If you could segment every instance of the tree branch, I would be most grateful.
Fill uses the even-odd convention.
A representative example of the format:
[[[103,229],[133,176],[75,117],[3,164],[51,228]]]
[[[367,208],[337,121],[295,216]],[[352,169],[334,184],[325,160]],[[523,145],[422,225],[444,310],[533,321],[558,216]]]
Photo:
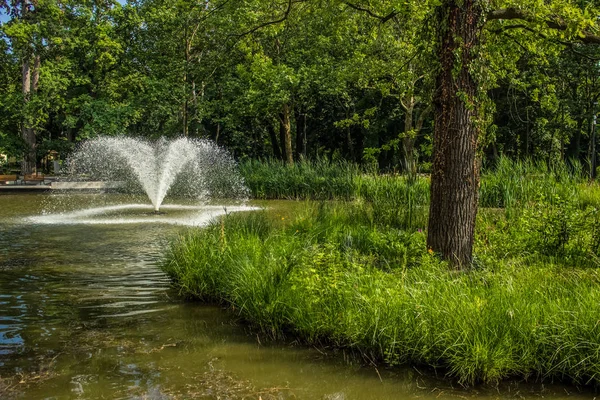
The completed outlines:
[[[564,20],[559,18],[552,20],[538,21],[535,16],[528,12],[527,11],[514,8],[507,8],[492,11],[487,14],[487,20],[501,20],[499,19],[510,20],[519,19],[528,22],[543,22],[548,28],[562,31],[567,30],[568,27]],[[583,31],[579,35],[577,39],[583,43],[588,44],[600,44],[600,36],[587,31]],[[514,28],[522,28],[527,29],[533,32],[532,29],[523,25],[513,25],[505,28],[511,29]]]
[[[220,4],[216,5],[215,7],[211,9],[200,19],[197,22],[196,28],[195,28],[191,38],[191,41],[193,41],[196,34],[201,24],[208,20],[212,15],[213,14],[222,9],[232,0],[225,0]]]
[[[276,20],[271,20],[273,21],[266,22],[253,28],[240,34],[234,35],[240,37],[245,36],[265,27],[272,25],[278,24],[285,21],[291,11],[293,2],[295,1],[289,0],[288,1],[288,3],[287,8],[282,17]]]
[[[406,112],[408,109],[408,108],[404,101],[402,96],[400,96],[399,99],[401,105]]]
[[[381,16],[374,13],[370,10],[356,5],[349,2],[344,2],[347,6],[358,11],[365,12],[370,16],[379,19],[383,24],[396,16],[400,13],[394,10],[389,14],[385,16]]]
[[[530,32],[537,35],[541,38],[544,39],[548,39],[548,36],[543,33],[536,30],[531,27],[524,24],[516,24],[512,25],[503,26],[499,29],[491,30],[492,33],[504,33],[509,30],[516,29],[522,29]],[[568,43],[559,41],[559,43],[566,45],[568,45]]]

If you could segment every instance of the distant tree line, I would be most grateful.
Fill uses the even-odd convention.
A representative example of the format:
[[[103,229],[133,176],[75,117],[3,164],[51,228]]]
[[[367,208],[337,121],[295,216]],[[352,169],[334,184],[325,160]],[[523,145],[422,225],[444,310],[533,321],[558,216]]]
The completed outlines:
[[[245,1],[137,0],[124,5],[112,0],[14,0],[0,2],[9,19],[0,26],[0,152],[28,160],[29,170],[52,149],[64,156],[77,141],[98,135],[187,136],[210,138],[230,149],[239,158],[275,157],[291,163],[300,158],[327,157],[374,164],[385,170],[428,170],[430,166],[434,115],[432,100],[435,81],[435,27],[431,6],[424,2],[410,2],[398,11],[393,1],[333,2],[305,1]],[[599,47],[570,43],[525,25],[508,29],[497,23],[484,31],[486,51],[481,60],[486,66],[486,108],[481,149],[487,162],[502,154],[517,158],[533,157],[555,162],[573,158],[587,164],[592,152],[592,123],[600,90]]]

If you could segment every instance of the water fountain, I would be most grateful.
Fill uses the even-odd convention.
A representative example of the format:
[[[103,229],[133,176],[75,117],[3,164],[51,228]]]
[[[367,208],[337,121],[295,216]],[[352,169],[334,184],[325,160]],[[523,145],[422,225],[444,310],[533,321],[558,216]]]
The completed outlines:
[[[127,191],[144,190],[157,213],[166,195],[171,191],[178,196],[205,200],[212,198],[245,199],[249,195],[242,178],[237,171],[235,162],[228,152],[210,141],[181,138],[169,141],[163,138],[154,143],[141,139],[126,137],[100,137],[83,143],[70,159],[68,170],[72,176],[86,176],[94,180],[124,182]]]
[[[76,181],[101,181],[112,187],[118,186],[118,192],[134,195],[144,192],[152,205],[151,210],[148,205],[119,201],[100,206],[94,204],[84,209],[77,207],[69,212],[47,212],[35,221],[41,223],[114,223],[163,222],[193,225],[203,224],[216,215],[229,211],[248,210],[252,208],[236,205],[228,206],[226,211],[223,206],[205,205],[209,201],[224,199],[229,202],[240,203],[248,198],[248,190],[233,158],[228,152],[211,141],[185,138],[169,139],[162,138],[154,142],[143,139],[127,137],[99,137],[82,143],[70,158],[66,168],[68,179]],[[180,205],[162,205],[167,196],[180,199]],[[195,213],[195,217],[177,217],[177,212]],[[161,207],[173,215],[169,218],[158,218],[163,212]],[[156,218],[148,218],[148,211],[152,211]],[[138,215],[132,219],[131,210]],[[102,216],[111,218],[98,219]]]

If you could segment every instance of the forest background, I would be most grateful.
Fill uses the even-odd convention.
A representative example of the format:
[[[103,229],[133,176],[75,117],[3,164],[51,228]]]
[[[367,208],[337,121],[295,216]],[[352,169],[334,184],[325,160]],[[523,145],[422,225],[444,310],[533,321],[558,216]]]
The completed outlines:
[[[5,13],[0,32],[0,153],[19,158],[33,152],[37,163],[52,150],[64,158],[78,141],[98,135],[185,136],[209,138],[228,148],[239,159],[276,157],[290,163],[303,158],[344,159],[373,166],[383,171],[430,171],[434,114],[432,104],[436,67],[434,2],[361,1],[357,3],[337,1],[232,1],[150,0],[130,1],[16,0],[0,2]],[[516,159],[534,157],[552,164],[571,159],[583,162],[594,176],[592,157],[595,152],[593,124],[600,87],[599,46],[565,41],[568,32],[547,29],[544,24],[497,20],[486,25],[478,62],[485,65],[485,99],[480,101],[485,112],[479,148],[486,166],[503,154]],[[580,23],[583,16],[594,15],[592,2],[558,2],[553,6]]]

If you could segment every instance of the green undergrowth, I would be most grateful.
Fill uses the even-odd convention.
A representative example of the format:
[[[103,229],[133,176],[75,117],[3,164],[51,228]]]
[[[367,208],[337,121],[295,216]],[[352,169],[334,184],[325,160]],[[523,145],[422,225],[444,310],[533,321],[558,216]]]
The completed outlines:
[[[371,202],[308,205],[294,218],[274,218],[266,212],[227,215],[205,229],[190,231],[173,244],[163,266],[182,295],[192,298],[224,303],[261,331],[276,338],[289,337],[299,338],[309,343],[326,343],[355,349],[388,364],[418,364],[442,368],[462,383],[493,382],[512,376],[565,380],[585,384],[597,384],[600,380],[600,273],[590,261],[594,255],[592,226],[581,227],[579,233],[585,237],[581,243],[567,241],[562,248],[544,236],[542,218],[534,212],[539,205],[510,214],[497,210],[485,210],[479,216],[476,261],[471,271],[455,272],[427,250],[425,232],[402,219],[395,219],[377,211]],[[558,201],[547,202],[547,218],[553,218],[553,207],[567,207]],[[589,206],[576,203],[572,212],[579,212]],[[550,247],[542,249],[539,245],[545,239]]]
[[[381,205],[381,210],[389,210],[391,205],[399,206],[415,213],[401,217],[408,222],[429,205],[429,177],[421,175],[412,177],[404,175],[385,175],[364,171],[355,164],[341,161],[331,162],[322,159],[317,161],[304,160],[291,165],[274,160],[261,161],[253,160],[242,163],[239,168],[254,199],[334,200],[355,200],[360,199]],[[481,207],[514,209],[542,199],[549,201],[557,197],[574,199],[582,205],[597,204],[600,200],[600,192],[589,188],[585,174],[583,174],[581,165],[575,164],[571,168],[564,164],[549,166],[545,163],[530,160],[516,161],[501,156],[495,164],[482,172],[479,203]]]
[[[354,178],[359,175],[360,169],[356,164],[342,161],[332,162],[322,159],[312,161],[299,161],[290,166],[278,160],[250,160],[240,164],[240,171],[254,199],[290,199],[299,200],[303,199],[320,200],[348,200],[354,197]]]
[[[572,168],[564,164],[549,166],[543,162],[536,162],[532,160],[514,161],[502,156],[497,162],[494,167],[486,170],[482,173],[480,192],[480,207],[519,208],[528,203],[542,199],[551,200],[558,197],[565,198],[575,198],[579,200],[579,195],[585,188],[587,180],[582,171],[581,165],[575,164]],[[594,200],[581,197],[582,205]]]

